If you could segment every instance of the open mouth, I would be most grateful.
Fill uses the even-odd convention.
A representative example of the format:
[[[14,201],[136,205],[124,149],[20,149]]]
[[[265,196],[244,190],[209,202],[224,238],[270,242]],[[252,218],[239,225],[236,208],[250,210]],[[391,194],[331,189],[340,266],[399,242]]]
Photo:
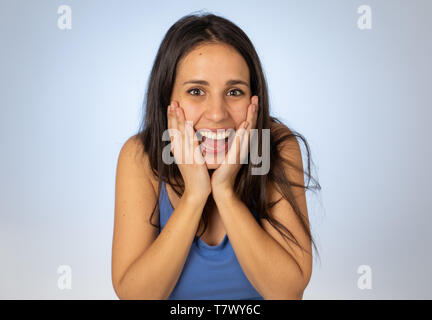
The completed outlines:
[[[202,151],[206,150],[206,154],[217,154],[223,152],[227,152],[229,148],[230,138],[234,132],[233,128],[226,130],[218,130],[218,132],[214,132],[210,130],[197,130],[197,136],[200,141],[199,144]]]

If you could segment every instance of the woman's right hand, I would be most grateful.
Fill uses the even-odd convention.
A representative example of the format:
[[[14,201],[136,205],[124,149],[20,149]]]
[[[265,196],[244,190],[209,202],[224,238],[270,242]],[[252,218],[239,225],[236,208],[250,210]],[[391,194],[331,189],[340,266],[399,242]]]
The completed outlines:
[[[184,112],[177,101],[172,101],[167,111],[168,127],[171,143],[171,149],[176,163],[179,168],[185,184],[185,190],[184,194],[198,200],[206,200],[211,193],[211,182],[207,167],[203,156],[200,150],[198,140],[196,137],[192,122],[186,121]]]

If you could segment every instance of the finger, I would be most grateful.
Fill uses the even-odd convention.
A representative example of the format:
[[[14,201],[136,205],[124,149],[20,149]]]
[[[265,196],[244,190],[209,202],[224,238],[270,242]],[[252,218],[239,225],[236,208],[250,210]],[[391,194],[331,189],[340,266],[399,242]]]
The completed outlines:
[[[256,125],[258,110],[259,105],[258,100],[258,96],[253,96],[251,99],[251,103],[249,106],[247,116],[247,120],[249,123],[249,125],[248,130],[249,130],[256,127]]]
[[[249,133],[250,129],[247,128],[250,127],[250,123],[245,123],[244,126],[245,129],[242,132],[240,138],[240,145],[239,150],[240,148],[239,155],[239,163],[243,164],[247,163],[247,159],[249,148]]]
[[[193,136],[193,157],[194,163],[199,164],[204,164],[205,162],[204,158],[206,153],[205,148],[201,148],[199,144],[198,139],[195,134],[195,132],[191,124],[191,133]]]
[[[186,145],[188,146],[188,150],[186,151],[190,152],[192,159],[194,163],[203,164],[204,162],[205,153],[205,149],[203,150],[200,149],[198,138],[195,131],[193,127],[193,121],[185,120],[185,134],[187,141]]]
[[[229,164],[239,164],[240,162],[240,150],[241,150],[244,138],[244,133],[246,132],[248,123],[249,122],[245,121],[241,123],[234,136],[233,135],[233,140],[229,148],[227,158]]]
[[[247,121],[246,121],[242,124],[240,132],[239,130],[237,148],[238,146],[237,159],[238,163],[240,164],[244,163],[243,159],[247,156],[248,146],[248,139],[247,141],[248,133],[248,128],[251,124]]]
[[[177,123],[177,119],[175,113],[175,109],[173,104],[169,105],[171,106],[168,106],[167,114],[168,124],[168,129],[177,129],[178,125]]]
[[[182,133],[180,128],[179,127],[179,122],[175,112],[175,105],[172,100],[170,111],[169,109],[168,113],[169,111],[169,122],[170,124],[169,131],[171,143],[171,151],[173,154],[175,158],[177,163],[183,163],[182,137]]]
[[[259,106],[259,100],[258,96],[255,96],[255,109],[253,119],[253,123],[251,128],[256,128],[256,124],[258,116]]]
[[[196,150],[196,146],[194,136],[193,122],[191,121],[186,120],[185,123],[185,145],[187,160],[190,164],[194,163],[194,159]]]
[[[177,126],[176,127],[176,122],[173,111],[172,105],[169,105],[167,109],[167,125],[170,139],[171,143],[171,152],[173,152],[173,147],[174,147],[173,143],[174,137],[174,132]]]
[[[177,129],[179,133],[178,146],[182,151],[181,150],[182,158],[182,163],[185,163],[187,159],[186,160],[187,154],[187,138],[185,130],[185,118],[183,110],[180,106],[178,102],[178,101],[173,100],[172,104],[174,108],[174,118],[176,119]]]
[[[170,104],[167,108],[166,113],[167,111],[167,126],[169,130],[172,126],[172,117],[173,117],[171,105]]]
[[[257,119],[259,102],[258,101],[258,96],[253,96],[251,99],[251,103],[249,106],[247,116],[247,120],[248,124],[246,127],[246,131],[244,135],[242,137],[241,155],[241,159],[243,159],[246,161],[245,157],[247,157],[248,149],[250,140],[256,141],[252,138],[255,137],[256,131],[256,130],[252,131],[252,136],[251,134],[251,130],[256,128]]]
[[[245,130],[244,129],[247,124],[246,124],[241,127],[243,129],[241,130],[240,131],[238,136],[236,139],[236,163],[240,163],[240,155],[242,147],[243,138]]]
[[[180,104],[176,101],[173,101],[172,105],[173,104],[175,111],[174,111],[178,129],[183,133],[184,133],[184,126],[185,118],[183,110],[179,105]]]

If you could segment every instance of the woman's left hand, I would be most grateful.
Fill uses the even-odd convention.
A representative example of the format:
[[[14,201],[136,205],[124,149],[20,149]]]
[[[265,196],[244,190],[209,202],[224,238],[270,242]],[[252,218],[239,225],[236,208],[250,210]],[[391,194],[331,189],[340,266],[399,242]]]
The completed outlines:
[[[225,157],[224,161],[213,173],[211,177],[212,193],[228,193],[233,191],[236,177],[241,167],[244,157],[248,157],[248,148],[250,132],[251,129],[255,129],[256,125],[258,110],[258,96],[253,96],[251,99],[251,103],[248,107],[246,120],[240,124],[239,129],[238,127],[230,147]]]

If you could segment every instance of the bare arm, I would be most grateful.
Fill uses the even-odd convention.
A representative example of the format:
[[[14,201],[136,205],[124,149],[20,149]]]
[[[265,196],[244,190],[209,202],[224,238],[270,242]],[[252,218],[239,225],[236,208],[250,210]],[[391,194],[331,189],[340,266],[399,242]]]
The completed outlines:
[[[125,145],[120,153],[117,169],[115,217],[114,228],[112,268],[113,285],[117,296],[121,299],[167,299],[177,283],[195,235],[204,206],[207,199],[186,193],[182,197],[167,223],[158,236],[156,228],[150,225],[149,220],[150,215],[157,198],[150,181],[147,161],[139,161],[136,157],[137,144],[130,140]]]
[[[235,253],[246,276],[259,293],[266,299],[303,299],[303,293],[311,278],[313,259],[309,225],[305,189],[300,187],[293,188],[292,192],[297,201],[306,225],[305,227],[291,205],[279,192],[274,183],[269,183],[268,194],[269,202],[278,202],[268,210],[269,215],[286,227],[299,244],[293,246],[283,238],[275,228],[265,219],[261,219],[262,228],[257,222],[247,207],[238,197],[232,189],[213,190],[213,195],[224,225]],[[291,165],[284,165],[284,171],[288,179],[296,185],[304,186],[301,150],[296,139],[292,139],[283,145],[281,154],[302,170],[294,170]]]

